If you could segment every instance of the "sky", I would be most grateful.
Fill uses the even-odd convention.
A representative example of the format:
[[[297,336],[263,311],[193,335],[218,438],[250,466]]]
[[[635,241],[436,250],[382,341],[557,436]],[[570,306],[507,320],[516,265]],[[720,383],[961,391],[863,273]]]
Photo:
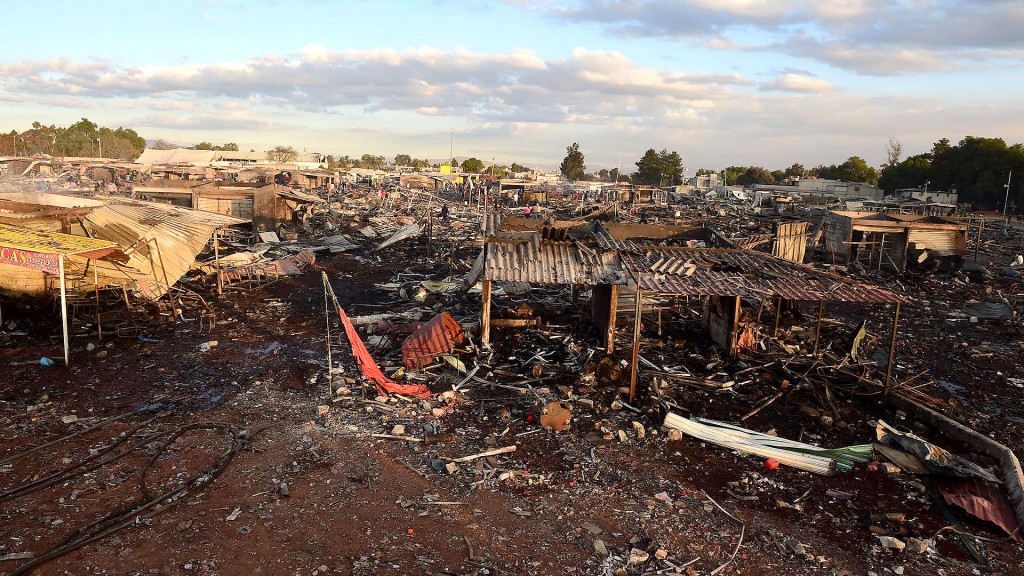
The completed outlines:
[[[1024,3],[1019,0],[425,0],[421,1],[249,0],[39,0],[6,3],[0,26],[0,130],[27,130],[33,121],[66,126],[84,117],[104,127],[131,127],[145,137],[181,144],[236,142],[243,149],[265,150],[278,145],[339,156],[410,154],[413,158],[476,157],[488,162],[555,168],[572,142],[579,142],[589,170],[618,167],[629,173],[647,148],[678,150],[687,170],[751,164],[779,170],[793,164],[838,164],[854,154],[878,167],[891,136],[901,142],[905,155],[925,152],[941,137],[955,142],[967,135],[1005,138],[1008,143],[1024,142]]]

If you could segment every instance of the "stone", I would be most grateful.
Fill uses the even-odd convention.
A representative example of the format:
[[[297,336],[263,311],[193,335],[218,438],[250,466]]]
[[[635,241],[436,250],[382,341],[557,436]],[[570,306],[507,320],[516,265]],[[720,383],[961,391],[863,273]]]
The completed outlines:
[[[317,408],[317,414],[321,416],[328,414],[330,411],[330,407],[326,405],[319,405]]]
[[[668,439],[674,441],[678,441],[682,439],[682,433],[679,429],[670,428],[668,431]]]
[[[889,549],[893,549],[898,551],[902,551],[906,548],[906,544],[902,541],[896,538],[888,536],[878,536],[880,542],[882,546]]]
[[[629,553],[628,564],[631,565],[639,565],[648,562],[650,558],[650,554],[642,550],[636,548],[632,548]]]
[[[662,549],[658,549],[655,553],[655,558],[659,560],[664,560],[668,557],[668,553],[666,550]]]
[[[609,553],[603,540],[597,539],[593,543],[593,547],[596,554],[602,558],[607,557]]]
[[[396,424],[393,428],[391,432],[392,435],[396,435],[401,436],[406,434],[405,426],[400,424]]]
[[[908,538],[906,541],[906,550],[918,554],[925,554],[931,545],[931,541],[926,539]]]
[[[617,433],[618,437],[618,439],[621,443],[625,443],[629,440],[625,431],[620,429]]]
[[[646,435],[646,431],[644,425],[636,421],[632,421],[632,426],[636,433],[637,439],[643,439]]]

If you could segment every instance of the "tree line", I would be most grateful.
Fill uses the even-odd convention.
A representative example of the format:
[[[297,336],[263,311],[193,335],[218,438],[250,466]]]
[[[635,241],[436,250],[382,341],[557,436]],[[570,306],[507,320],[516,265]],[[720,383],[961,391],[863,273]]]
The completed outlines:
[[[33,122],[31,129],[23,131],[12,130],[0,135],[0,156],[30,156],[38,154],[48,154],[54,156],[87,157],[100,157],[131,160],[138,157],[146,147],[146,140],[133,130],[121,127],[114,129],[107,127],[101,127],[83,117],[80,121],[65,127],[59,127],[55,125],[46,126],[39,122]]]

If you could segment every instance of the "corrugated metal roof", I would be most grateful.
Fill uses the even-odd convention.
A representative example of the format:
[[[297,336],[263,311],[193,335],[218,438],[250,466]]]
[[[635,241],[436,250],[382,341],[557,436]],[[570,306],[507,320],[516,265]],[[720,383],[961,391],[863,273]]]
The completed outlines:
[[[129,277],[135,281],[139,292],[148,297],[156,298],[163,294],[189,270],[197,255],[205,248],[215,229],[248,222],[238,218],[162,204],[130,200],[120,200],[96,209],[83,218],[92,236],[117,243],[128,258],[125,264],[106,271],[113,277]]]
[[[905,301],[900,295],[851,279],[820,271],[759,252],[728,249],[657,248],[637,253],[621,252],[620,256],[624,267],[643,289],[657,292],[693,296],[737,296],[753,298],[781,297],[789,300],[843,302],[892,303]]]
[[[106,251],[116,248],[117,244],[110,241],[66,234],[55,232],[45,231],[0,224],[0,246],[41,253],[70,255]]]

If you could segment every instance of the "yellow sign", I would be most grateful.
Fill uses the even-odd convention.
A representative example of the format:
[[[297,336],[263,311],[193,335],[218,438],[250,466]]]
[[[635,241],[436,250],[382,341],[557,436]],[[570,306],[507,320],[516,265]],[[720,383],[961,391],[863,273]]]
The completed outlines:
[[[451,174],[452,172],[451,165],[449,164],[443,164],[440,166],[440,170],[441,174]]]

